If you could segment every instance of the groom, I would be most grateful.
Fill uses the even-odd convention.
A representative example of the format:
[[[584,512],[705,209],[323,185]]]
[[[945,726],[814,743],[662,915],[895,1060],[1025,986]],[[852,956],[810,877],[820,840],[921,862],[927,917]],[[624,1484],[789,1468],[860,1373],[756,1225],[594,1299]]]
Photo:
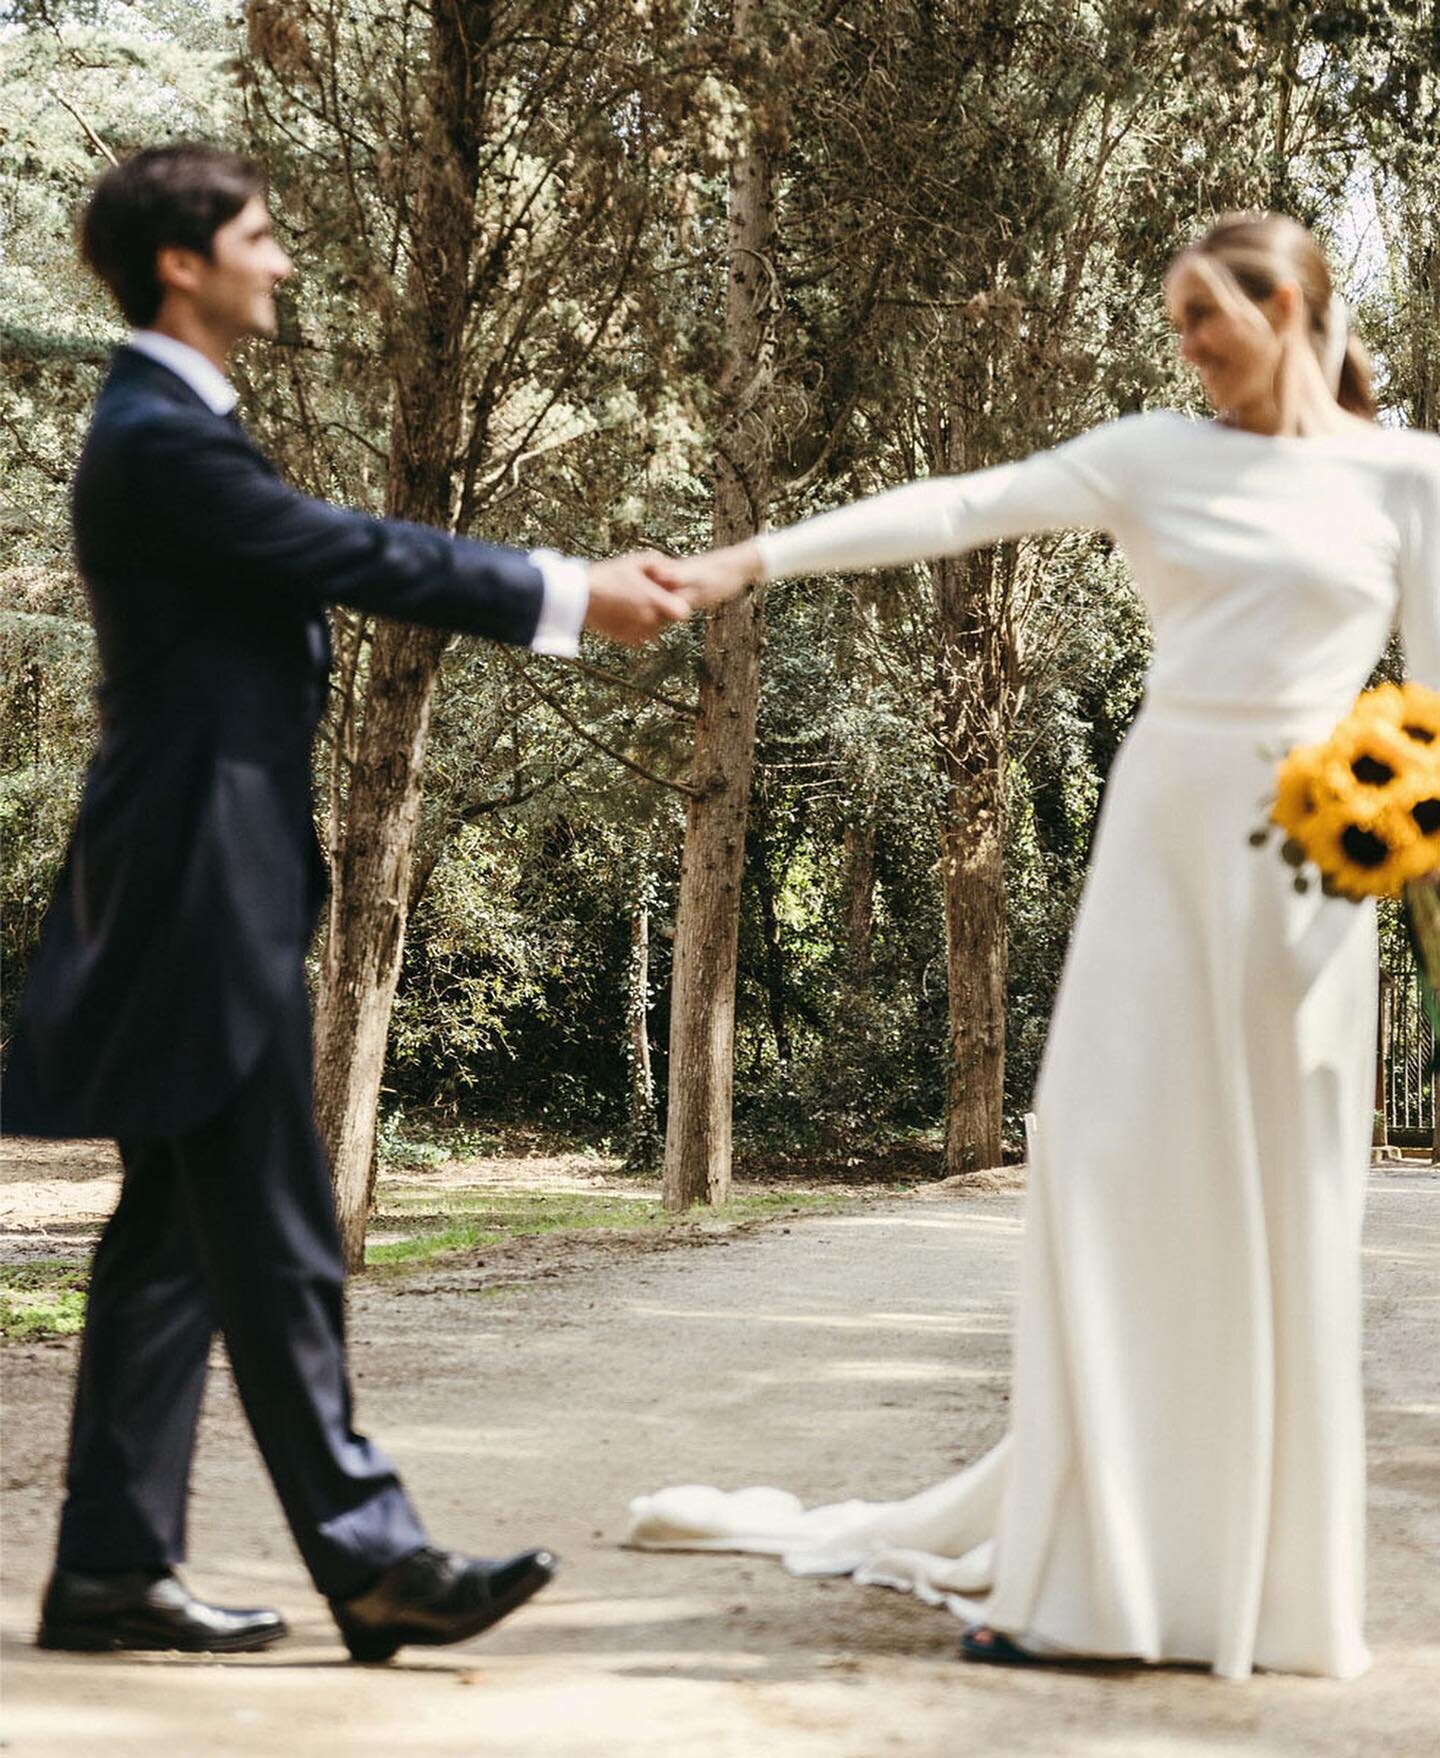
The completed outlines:
[[[238,340],[275,333],[274,289],[292,268],[273,235],[257,173],[233,154],[186,143],[142,152],[101,178],[83,218],[82,250],[134,328],[102,387],[73,488],[76,548],[99,640],[101,741],[23,1001],[7,1091],[8,1132],[117,1138],[125,1171],[119,1203],[95,1253],[55,1570],[44,1598],[37,1641],[51,1649],[258,1649],[286,1633],[275,1611],[216,1608],[192,1597],[173,1571],[184,1555],[187,1479],[213,1331],[222,1331],[247,1417],[303,1557],[356,1660],[388,1659],[402,1644],[459,1642],[507,1615],[550,1580],[555,1560],[539,1549],[495,1563],[433,1548],[388,1458],[353,1428],[343,1329],[343,1272],[326,1162],[312,1122],[311,1049],[303,960],[324,890],[309,790],[311,742],[328,691],[327,603],[571,655],[582,627],[637,645],[686,614],[663,557],[642,554],[589,565],[542,550],[524,554],[306,499],[285,483],[236,422],[224,362]]]

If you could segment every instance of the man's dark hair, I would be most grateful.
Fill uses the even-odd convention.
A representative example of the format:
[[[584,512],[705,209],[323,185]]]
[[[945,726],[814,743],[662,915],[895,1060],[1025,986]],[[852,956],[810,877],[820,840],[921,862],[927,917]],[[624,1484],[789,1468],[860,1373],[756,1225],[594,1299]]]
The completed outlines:
[[[252,197],[263,194],[263,182],[255,167],[234,153],[202,143],[182,142],[141,151],[104,174],[95,187],[81,219],[80,240],[84,260],[112,291],[127,321],[140,328],[154,321],[164,292],[156,276],[156,252],[167,246],[180,246],[210,256],[215,231],[237,215]]]

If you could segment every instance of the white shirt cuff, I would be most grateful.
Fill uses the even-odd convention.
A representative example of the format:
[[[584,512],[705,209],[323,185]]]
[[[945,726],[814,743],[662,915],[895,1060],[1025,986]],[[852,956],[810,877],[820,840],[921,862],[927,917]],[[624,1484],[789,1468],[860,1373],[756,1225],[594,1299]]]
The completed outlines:
[[[529,647],[535,652],[564,657],[575,657],[579,654],[580,634],[588,607],[588,563],[543,548],[530,551],[528,559],[540,572],[543,584],[543,599],[537,626]]]

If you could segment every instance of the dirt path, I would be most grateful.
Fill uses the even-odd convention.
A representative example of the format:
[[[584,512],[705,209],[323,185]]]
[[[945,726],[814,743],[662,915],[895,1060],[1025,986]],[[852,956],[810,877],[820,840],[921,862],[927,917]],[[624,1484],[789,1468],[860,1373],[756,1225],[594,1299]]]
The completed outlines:
[[[226,1661],[41,1655],[27,1645],[52,1535],[73,1345],[14,1346],[6,1354],[4,1650],[7,1750],[21,1758],[379,1755],[524,1754],[526,1758],[871,1758],[975,1752],[1013,1758],[1185,1758],[1191,1754],[1416,1758],[1434,1751],[1433,1710],[1440,1687],[1440,1401],[1435,1364],[1440,1325],[1440,1176],[1393,1170],[1374,1176],[1368,1235],[1373,1672],[1353,1686],[1276,1677],[1227,1686],[1198,1673],[1014,1674],[958,1665],[953,1618],[882,1590],[792,1579],[763,1559],[638,1555],[617,1549],[629,1495],[667,1482],[778,1483],[819,1499],[898,1494],[951,1470],[1002,1432],[1019,1220],[1014,1193],[889,1200],[685,1249],[615,1255],[557,1246],[554,1272],[506,1284],[500,1265],[358,1289],[352,1316],[361,1418],[398,1457],[437,1538],[479,1549],[546,1541],[566,1559],[561,1581],[524,1613],[461,1651],[410,1651],[389,1669],[350,1668],[295,1558],[223,1373],[213,1383],[195,1481],[190,1581],[221,1600],[283,1605],[296,1633],[270,1654]]]

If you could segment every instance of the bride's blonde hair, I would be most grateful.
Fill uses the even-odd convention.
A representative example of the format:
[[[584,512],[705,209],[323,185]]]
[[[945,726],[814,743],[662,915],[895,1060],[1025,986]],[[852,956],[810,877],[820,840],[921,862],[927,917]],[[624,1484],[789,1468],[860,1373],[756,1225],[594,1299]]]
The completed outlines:
[[[1279,214],[1227,214],[1176,257],[1171,270],[1183,263],[1198,271],[1221,307],[1246,321],[1266,322],[1256,307],[1286,281],[1298,286],[1304,304],[1304,340],[1297,345],[1289,334],[1284,334],[1276,395],[1285,424],[1301,434],[1316,426],[1320,401],[1329,398],[1353,414],[1373,421],[1377,414],[1369,353],[1350,327],[1347,310],[1336,294],[1324,252],[1312,234],[1300,223]]]

